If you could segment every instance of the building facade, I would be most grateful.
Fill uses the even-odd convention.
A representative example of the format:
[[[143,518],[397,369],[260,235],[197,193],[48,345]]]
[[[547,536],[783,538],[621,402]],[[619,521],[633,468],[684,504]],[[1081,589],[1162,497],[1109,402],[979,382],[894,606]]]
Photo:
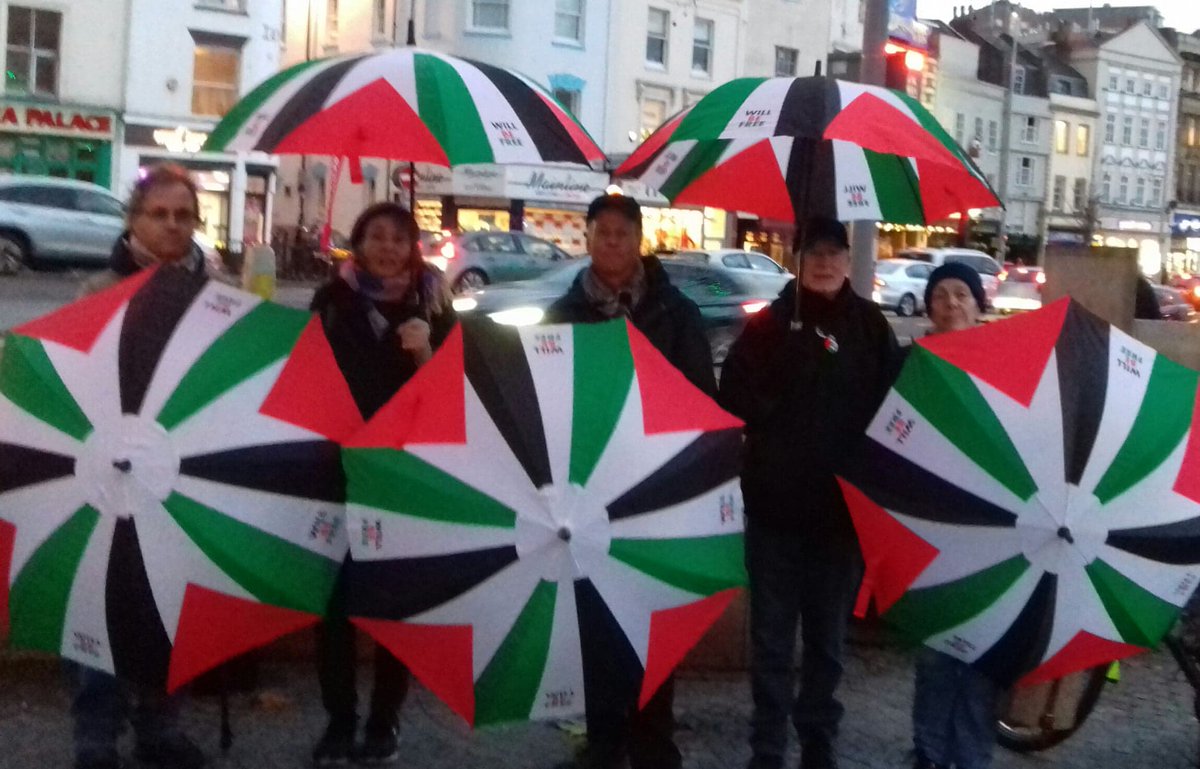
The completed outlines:
[[[1038,52],[1043,62],[1051,116],[1050,150],[1047,183],[1048,194],[1042,242],[1085,245],[1090,244],[1095,227],[1096,203],[1092,179],[1099,112],[1095,99],[1091,98],[1087,79],[1060,59],[1054,46],[1049,44]]]
[[[6,45],[3,51],[5,77],[0,105],[0,172],[58,176],[86,180],[114,190],[120,137],[129,8],[127,0],[75,0],[68,4],[55,0],[23,0],[0,3],[0,28],[6,31]]]
[[[1182,68],[1178,96],[1178,117],[1176,122],[1174,207],[1171,211],[1171,244],[1168,268],[1173,271],[1195,273],[1200,272],[1200,34],[1182,34],[1172,29],[1161,30],[1164,37],[1180,56]]]

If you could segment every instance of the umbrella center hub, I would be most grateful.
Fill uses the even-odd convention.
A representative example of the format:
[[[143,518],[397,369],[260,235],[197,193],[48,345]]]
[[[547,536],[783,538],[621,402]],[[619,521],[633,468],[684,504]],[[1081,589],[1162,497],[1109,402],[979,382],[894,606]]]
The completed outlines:
[[[540,509],[523,512],[517,519],[517,552],[521,559],[534,559],[540,563],[543,579],[554,582],[566,579],[574,580],[586,578],[590,569],[607,557],[611,536],[607,510],[582,487],[574,484],[549,484],[538,491],[543,504]]]
[[[167,498],[175,486],[179,474],[180,460],[165,429],[155,421],[127,413],[114,423],[97,427],[84,443],[76,459],[75,475],[86,490],[88,503],[101,514],[123,519],[134,518],[140,512]]]

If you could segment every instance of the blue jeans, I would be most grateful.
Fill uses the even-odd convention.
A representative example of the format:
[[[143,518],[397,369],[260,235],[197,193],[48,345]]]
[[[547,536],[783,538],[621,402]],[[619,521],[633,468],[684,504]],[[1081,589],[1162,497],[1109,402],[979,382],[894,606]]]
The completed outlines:
[[[758,766],[780,766],[787,748],[789,716],[802,742],[834,743],[844,708],[834,695],[843,673],[843,654],[847,627],[862,572],[862,560],[856,541],[823,539],[806,534],[764,528],[748,517],[745,539],[749,585],[752,653],[751,680],[753,699],[751,746]],[[803,645],[797,693],[794,657],[798,621]]]
[[[168,696],[161,691],[144,689],[120,680],[109,674],[66,661],[64,667],[68,676],[72,697],[71,711],[74,721],[74,740],[76,761],[83,762],[116,756],[118,739],[127,721],[131,722],[139,745],[152,746],[175,739],[179,734],[180,695]],[[136,701],[131,711],[131,700],[135,697]]]
[[[991,765],[995,733],[994,721],[997,698],[1002,690],[989,679],[966,663],[943,653],[924,647],[917,655],[913,709],[914,744],[919,755],[937,764],[958,769],[987,769]]]

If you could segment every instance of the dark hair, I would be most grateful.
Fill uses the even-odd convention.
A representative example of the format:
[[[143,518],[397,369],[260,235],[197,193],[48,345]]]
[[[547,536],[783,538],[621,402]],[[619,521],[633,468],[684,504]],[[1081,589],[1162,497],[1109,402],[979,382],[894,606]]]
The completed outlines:
[[[934,289],[939,282],[948,279],[957,279],[967,285],[979,308],[980,312],[986,312],[986,295],[979,273],[973,268],[963,262],[946,262],[931,272],[925,288],[925,302],[927,310],[931,306]]]
[[[198,220],[200,210],[197,184],[184,167],[173,163],[162,163],[153,166],[134,184],[127,205],[127,222],[141,212],[146,198],[152,190],[177,184],[185,187],[190,192],[194,209]]]
[[[357,259],[362,244],[365,239],[368,226],[374,219],[385,218],[391,220],[399,230],[409,237],[411,248],[409,266],[416,277],[424,271],[425,267],[420,251],[420,228],[414,216],[405,208],[393,202],[383,201],[372,205],[363,210],[353,224],[350,236],[351,248]]]
[[[636,225],[640,231],[642,224],[642,218],[640,206],[636,199],[620,194],[605,194],[594,199],[589,205],[586,216],[586,222],[590,223],[601,213],[605,211],[613,211],[621,215]]]

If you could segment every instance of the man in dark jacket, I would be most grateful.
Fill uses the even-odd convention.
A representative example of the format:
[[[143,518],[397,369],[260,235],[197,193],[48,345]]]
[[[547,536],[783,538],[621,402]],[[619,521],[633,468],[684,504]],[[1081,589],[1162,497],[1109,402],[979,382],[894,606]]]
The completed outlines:
[[[592,261],[567,292],[546,311],[546,323],[591,323],[625,316],[691,382],[710,396],[716,391],[712,357],[697,306],[672,285],[660,262],[654,257],[641,257],[642,222],[640,207],[633,198],[607,194],[592,201],[587,214],[587,240]],[[584,769],[613,769],[622,765],[627,755],[631,769],[679,769],[682,765],[681,755],[674,742],[673,692],[675,679],[670,676],[641,711],[636,708],[637,691],[616,691],[599,696],[590,689],[587,710],[588,744],[576,761],[563,766]]]
[[[843,708],[834,695],[841,676],[845,630],[861,575],[861,558],[854,529],[834,476],[882,402],[898,360],[898,346],[888,323],[876,306],[854,294],[849,285],[849,246],[845,228],[835,220],[813,219],[804,230],[799,314],[794,280],[770,307],[753,317],[729,353],[722,374],[720,400],[724,407],[746,421],[746,448],[742,482],[747,517],[746,552],[751,608],[753,719],[751,769],[778,769],[784,761],[789,713],[802,742],[802,769],[829,769],[837,766],[834,743]],[[799,694],[794,693],[793,658],[797,620],[801,621],[803,646]]]

